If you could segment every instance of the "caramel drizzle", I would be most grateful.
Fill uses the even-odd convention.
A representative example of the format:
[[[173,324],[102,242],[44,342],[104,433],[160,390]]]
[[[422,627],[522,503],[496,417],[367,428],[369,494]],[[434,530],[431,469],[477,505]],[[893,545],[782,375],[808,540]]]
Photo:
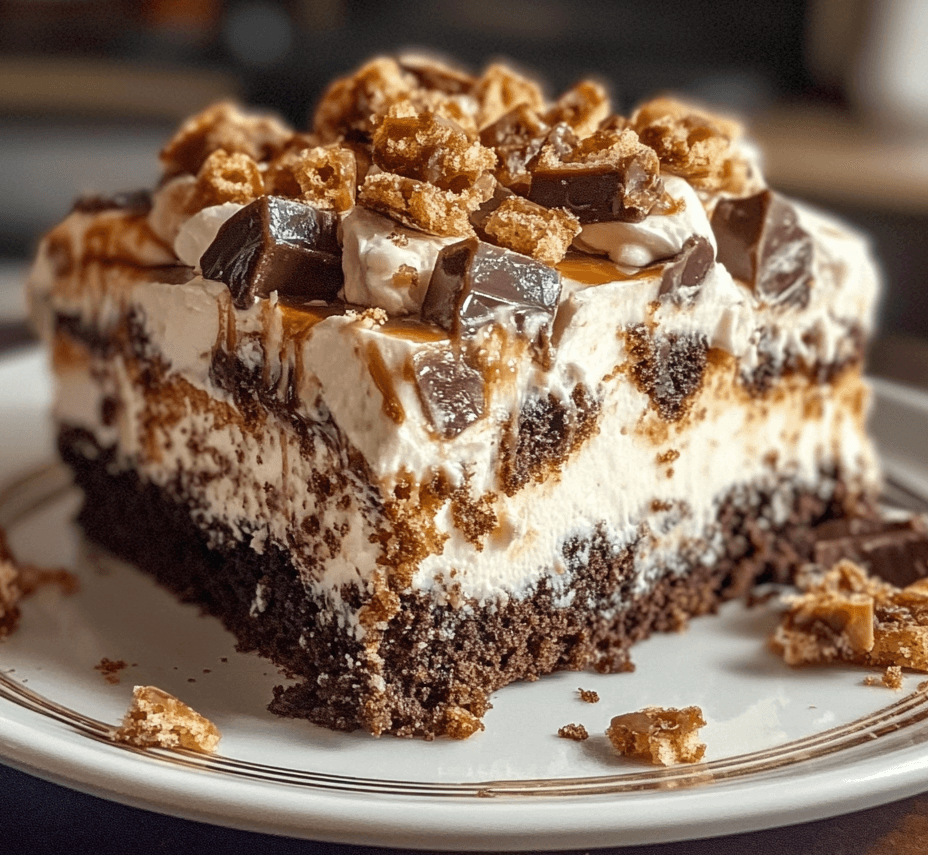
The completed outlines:
[[[405,421],[405,411],[395,389],[392,374],[387,367],[380,351],[375,342],[369,342],[366,351],[366,356],[371,377],[383,398],[382,408],[385,415],[398,425]]]
[[[556,269],[565,277],[584,284],[597,285],[618,281],[629,281],[649,278],[655,276],[657,267],[650,265],[632,273],[625,272],[608,259],[594,256],[572,255],[555,265]]]

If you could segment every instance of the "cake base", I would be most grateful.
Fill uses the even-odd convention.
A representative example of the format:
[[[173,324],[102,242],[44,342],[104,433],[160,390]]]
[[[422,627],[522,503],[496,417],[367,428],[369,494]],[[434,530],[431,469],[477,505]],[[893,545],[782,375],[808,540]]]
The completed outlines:
[[[399,611],[380,634],[377,652],[383,682],[377,687],[365,665],[371,650],[324,615],[323,605],[308,594],[287,554],[270,543],[260,556],[244,543],[218,551],[207,546],[207,534],[192,522],[189,508],[155,485],[142,482],[134,472],[113,473],[113,451],[99,447],[89,432],[65,427],[59,433],[59,448],[86,497],[78,520],[89,538],[148,573],[184,600],[196,603],[223,622],[237,639],[238,649],[266,656],[298,684],[278,687],[268,709],[279,715],[306,719],[329,728],[430,738],[443,734],[463,736],[478,728],[492,692],[517,679],[533,680],[552,671],[591,668],[604,672],[632,670],[629,647],[656,631],[681,631],[690,617],[713,612],[722,601],[745,594],[756,581],[788,581],[793,568],[810,557],[816,524],[846,516],[861,504],[837,473],[823,473],[823,480],[833,486],[828,502],[806,490],[793,490],[790,516],[784,525],[772,525],[769,492],[738,489],[722,504],[719,520],[726,551],[711,567],[693,561],[687,574],[667,572],[645,596],[630,592],[636,543],[618,552],[602,536],[568,543],[563,552],[574,595],[567,606],[556,605],[545,579],[527,597],[463,610],[450,604],[440,606],[421,594],[401,594]],[[260,612],[253,607],[258,583],[266,593]],[[621,609],[613,607],[619,591]]]

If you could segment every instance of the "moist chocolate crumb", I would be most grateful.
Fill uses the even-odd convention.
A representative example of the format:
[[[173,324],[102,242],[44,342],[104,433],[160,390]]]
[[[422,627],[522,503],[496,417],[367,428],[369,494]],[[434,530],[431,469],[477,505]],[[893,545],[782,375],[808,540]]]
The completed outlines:
[[[436,605],[431,597],[406,592],[399,597],[399,608],[380,633],[381,667],[388,677],[386,693],[372,691],[363,645],[320,617],[326,602],[307,593],[288,553],[269,543],[262,557],[226,532],[215,532],[222,549],[209,548],[208,536],[190,521],[190,506],[133,474],[112,469],[112,450],[100,448],[86,432],[64,427],[59,437],[60,447],[87,499],[78,519],[88,535],[117,555],[141,567],[186,600],[198,603],[235,633],[240,651],[257,651],[302,681],[276,690],[270,708],[276,714],[309,720],[336,730],[366,729],[373,732],[430,738],[450,731],[462,734],[485,714],[491,693],[517,679],[534,679],[553,671],[592,668],[603,673],[630,669],[630,646],[654,632],[673,630],[689,617],[712,612],[722,600],[743,595],[757,579],[789,580],[791,569],[808,557],[810,527],[847,512],[848,492],[834,472],[822,472],[819,484],[829,484],[835,500],[826,503],[815,493],[800,493],[785,480],[777,486],[777,497],[793,495],[786,525],[770,518],[770,493],[738,490],[720,504],[719,541],[725,551],[711,567],[699,563],[698,548],[684,556],[692,571],[686,576],[668,572],[647,596],[635,595],[631,583],[638,544],[632,543],[617,553],[605,530],[567,542],[562,553],[570,587],[555,593],[545,581],[526,597],[491,609],[474,603],[470,610]],[[256,585],[261,578],[274,596],[257,619],[249,613]],[[625,602],[625,608],[603,620],[608,603]],[[304,648],[297,642],[308,626],[313,628],[312,643]],[[346,585],[345,596],[359,607],[363,595]],[[565,594],[571,594],[570,606],[561,606]]]
[[[682,418],[688,410],[690,402],[701,386],[707,362],[708,344],[703,336],[678,334],[655,336],[642,324],[626,330],[626,346],[630,362],[630,376],[639,389],[650,397],[652,403],[660,416],[667,421],[676,421]]]
[[[596,432],[600,403],[586,386],[579,385],[574,388],[568,403],[549,394],[546,398],[536,398],[526,401],[521,410],[516,424],[511,427],[502,443],[501,478],[505,493],[511,496],[528,483],[543,481],[548,472],[558,468],[580,444]]]
[[[596,691],[579,688],[578,691],[580,699],[585,702],[593,704],[599,702],[600,698],[598,693]]]

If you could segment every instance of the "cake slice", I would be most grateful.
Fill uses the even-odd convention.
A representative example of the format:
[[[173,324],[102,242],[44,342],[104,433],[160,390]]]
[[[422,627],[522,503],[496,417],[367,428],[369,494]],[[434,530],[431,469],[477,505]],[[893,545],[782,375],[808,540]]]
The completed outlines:
[[[753,151],[730,120],[666,98],[648,102],[626,118],[614,114],[602,86],[587,81],[549,102],[536,83],[497,63],[477,77],[427,58],[377,58],[326,90],[308,132],[221,103],[186,122],[161,153],[164,177],[155,190],[112,199],[84,199],[42,242],[29,284],[34,317],[51,349],[59,446],[86,498],[79,520],[88,535],[223,620],[243,650],[255,650],[298,679],[273,697],[271,710],[333,728],[425,737],[466,737],[479,730],[494,690],[560,669],[629,670],[629,646],[654,631],[675,630],[765,577],[784,581],[811,553],[812,527],[867,512],[879,488],[878,471],[865,428],[868,393],[860,371],[878,283],[864,240],[829,218],[767,188]]]

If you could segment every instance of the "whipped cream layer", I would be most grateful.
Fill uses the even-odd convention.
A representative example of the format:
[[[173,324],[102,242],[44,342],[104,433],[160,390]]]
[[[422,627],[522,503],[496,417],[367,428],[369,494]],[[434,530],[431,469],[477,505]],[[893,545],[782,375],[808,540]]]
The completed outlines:
[[[485,371],[486,414],[451,439],[436,436],[409,368],[418,354],[452,344],[444,330],[386,314],[396,309],[291,304],[275,296],[235,310],[225,284],[204,279],[193,270],[197,234],[211,234],[220,212],[205,213],[177,232],[185,254],[179,259],[158,241],[143,218],[113,212],[73,214],[44,240],[30,283],[35,314],[50,338],[62,317],[117,340],[128,317],[140,348],[107,358],[60,356],[56,417],[62,424],[89,430],[101,446],[114,448],[119,465],[195,504],[198,523],[261,551],[271,542],[290,551],[308,589],[330,600],[335,614],[361,634],[366,631],[338,593],[346,583],[370,591],[382,571],[380,535],[394,530],[382,507],[402,487],[426,485],[438,477],[494,512],[495,526],[476,538],[462,529],[451,499],[428,513],[437,546],[412,569],[408,586],[443,602],[459,597],[479,603],[527,594],[545,577],[554,591],[567,591],[563,545],[600,533],[619,549],[639,543],[633,592],[642,593],[661,574],[697,559],[710,565],[720,546],[713,541],[719,504],[739,485],[773,492],[783,489],[833,489],[821,473],[840,472],[861,492],[875,491],[878,473],[864,427],[865,394],[853,339],[867,334],[878,281],[862,238],[803,206],[800,223],[814,238],[813,280],[805,306],[767,304],[716,261],[692,301],[661,300],[662,265],[654,259],[687,231],[673,215],[652,215],[639,227],[644,265],[635,270],[590,256],[569,256],[559,266],[563,280],[547,361],[535,358],[524,340],[497,326],[482,333],[493,360]],[[595,429],[544,478],[508,492],[501,471],[506,431],[534,401],[553,401],[573,413],[578,387],[595,403]],[[630,372],[636,336],[660,349],[661,342],[689,342],[707,354],[707,364],[681,418],[667,420]],[[370,296],[394,285],[388,273],[395,263],[427,271],[443,241],[414,237],[394,252],[369,230],[356,228],[345,244],[345,277]],[[253,376],[265,397],[257,418],[214,378],[217,354],[225,354]],[[102,231],[134,260],[132,265],[104,263],[90,252]],[[760,364],[786,370],[762,396],[749,391],[749,377]],[[164,386],[145,392],[136,378],[147,359],[161,366]],[[312,486],[319,473],[339,473],[337,490],[324,498]],[[301,534],[310,529],[339,533],[337,544]],[[103,420],[106,399],[119,401],[115,422]],[[814,379],[827,366],[836,378],[827,384]],[[313,442],[293,428],[293,418],[306,427]],[[69,269],[60,264],[61,247],[68,247]],[[705,213],[691,218],[705,234]]]

